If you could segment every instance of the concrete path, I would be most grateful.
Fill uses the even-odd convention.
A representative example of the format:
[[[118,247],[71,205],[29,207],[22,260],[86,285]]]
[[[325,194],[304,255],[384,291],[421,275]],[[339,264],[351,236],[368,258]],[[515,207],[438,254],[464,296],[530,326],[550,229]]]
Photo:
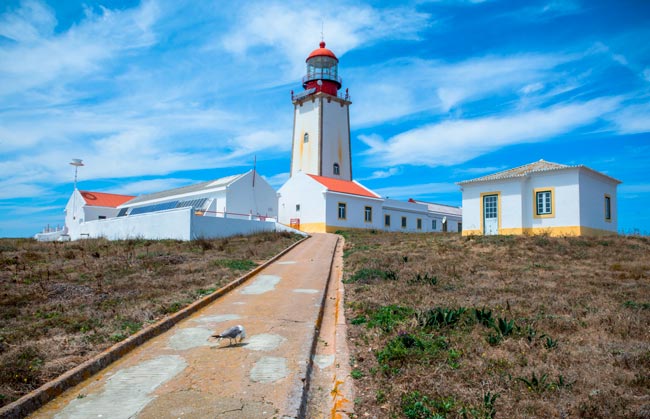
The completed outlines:
[[[109,419],[248,418],[297,418],[304,407],[303,392],[306,383],[307,371],[330,272],[337,236],[329,234],[316,234],[241,286],[178,324],[168,331],[150,340],[96,375],[69,390],[31,415],[32,419],[78,419],[100,418]],[[227,340],[217,343],[209,336],[237,324],[245,326],[248,337],[243,342],[229,346]]]

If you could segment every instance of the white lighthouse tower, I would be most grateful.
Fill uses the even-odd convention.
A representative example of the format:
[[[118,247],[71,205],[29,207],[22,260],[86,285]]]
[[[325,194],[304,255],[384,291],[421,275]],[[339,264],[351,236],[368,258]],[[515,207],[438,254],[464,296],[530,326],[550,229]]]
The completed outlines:
[[[338,92],[341,87],[341,79],[338,75],[338,60],[334,53],[325,47],[325,42],[321,42],[319,48],[311,52],[306,61],[306,74],[303,78],[303,91],[292,96],[294,107],[294,118],[291,169],[291,177],[300,172],[320,176],[350,181],[352,176],[349,113],[350,103],[346,88],[346,95],[339,96]]]

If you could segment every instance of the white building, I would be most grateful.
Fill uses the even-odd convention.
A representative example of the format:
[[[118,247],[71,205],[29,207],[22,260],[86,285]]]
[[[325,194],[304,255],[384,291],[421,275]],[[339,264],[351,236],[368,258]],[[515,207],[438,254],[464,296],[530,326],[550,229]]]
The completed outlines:
[[[277,226],[277,196],[275,191],[255,170],[246,173],[137,197],[75,190],[66,207],[66,226],[63,232],[72,240],[103,237],[114,240],[132,238],[189,240],[199,238],[210,238],[266,231],[283,230],[283,226]]]
[[[340,229],[370,229],[411,232],[460,231],[461,225],[460,208],[414,201],[400,201],[385,199],[354,180],[352,174],[349,107],[351,103],[348,93],[340,94],[341,80],[338,74],[338,58],[321,42],[320,46],[307,57],[307,73],[303,79],[304,91],[292,96],[294,108],[294,120],[290,179],[279,189],[279,222],[310,232],[333,232]]]
[[[617,229],[617,186],[620,181],[582,165],[570,166],[540,160],[523,166],[458,183],[462,190],[463,224],[463,235],[520,234],[582,235],[616,234]]]

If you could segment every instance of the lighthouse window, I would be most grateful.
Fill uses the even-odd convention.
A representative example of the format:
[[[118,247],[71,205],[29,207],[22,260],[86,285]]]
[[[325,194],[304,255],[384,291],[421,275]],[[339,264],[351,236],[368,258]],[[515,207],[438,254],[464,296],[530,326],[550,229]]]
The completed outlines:
[[[310,142],[309,141],[309,135],[310,134],[306,133],[304,135],[304,143]]]
[[[340,167],[338,163],[334,163],[333,166],[333,174],[335,175],[339,175],[340,173]]]

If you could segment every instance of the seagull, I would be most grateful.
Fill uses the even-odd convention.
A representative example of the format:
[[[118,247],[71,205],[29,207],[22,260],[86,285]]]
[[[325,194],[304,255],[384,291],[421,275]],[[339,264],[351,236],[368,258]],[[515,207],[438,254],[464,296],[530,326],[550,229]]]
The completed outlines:
[[[243,341],[246,336],[246,334],[243,326],[239,325],[230,328],[226,330],[220,334],[215,334],[211,336],[219,339],[219,341],[224,338],[229,338],[229,347],[232,343],[233,338],[237,343],[237,338],[239,338],[239,342]]]

